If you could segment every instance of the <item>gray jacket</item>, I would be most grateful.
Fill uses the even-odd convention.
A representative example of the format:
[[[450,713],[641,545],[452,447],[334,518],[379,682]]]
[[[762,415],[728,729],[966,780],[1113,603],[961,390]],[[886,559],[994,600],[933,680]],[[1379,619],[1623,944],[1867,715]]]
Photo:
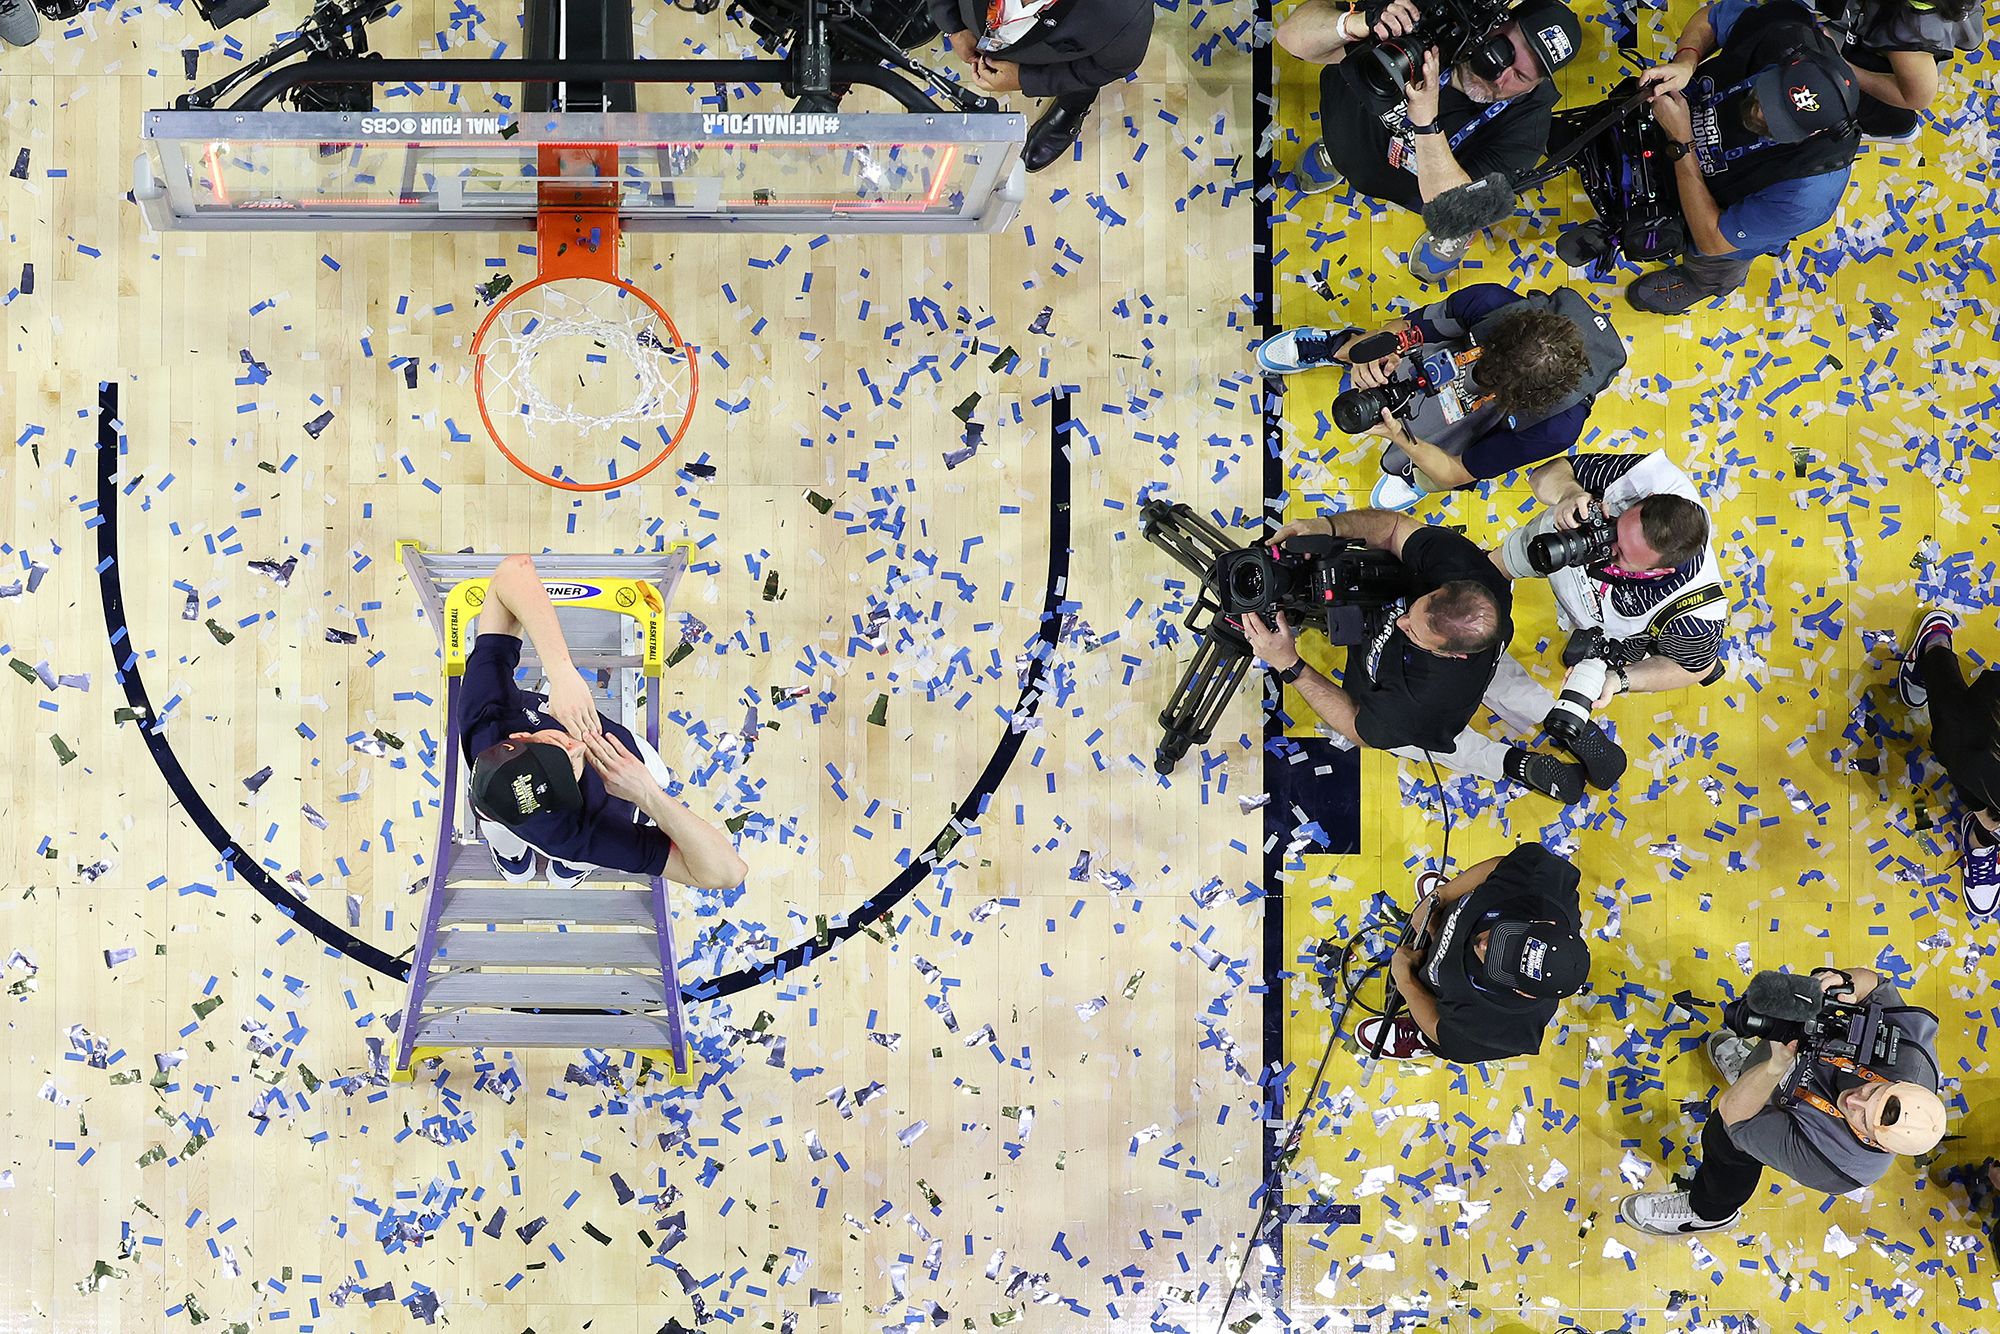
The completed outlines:
[[[1023,93],[1036,98],[1091,91],[1121,80],[1138,70],[1147,50],[1154,22],[1154,0],[1067,0],[1052,21],[1044,19],[1025,38],[993,55],[1020,64],[1019,79]],[[967,30],[983,33],[987,7],[985,0],[926,0],[929,14],[944,35]]]

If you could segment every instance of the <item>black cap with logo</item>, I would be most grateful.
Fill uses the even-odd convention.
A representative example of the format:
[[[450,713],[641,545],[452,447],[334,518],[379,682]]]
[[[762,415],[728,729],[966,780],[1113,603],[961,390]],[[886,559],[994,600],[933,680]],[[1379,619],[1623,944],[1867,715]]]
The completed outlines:
[[[485,748],[475,759],[468,793],[477,810],[506,826],[513,826],[536,814],[577,810],[584,804],[570,755],[560,746],[549,743],[506,740]]]
[[[1503,920],[1492,926],[1485,961],[1485,975],[1491,982],[1543,999],[1557,999],[1577,993],[1587,981],[1590,963],[1587,947],[1568,925],[1543,921]]]

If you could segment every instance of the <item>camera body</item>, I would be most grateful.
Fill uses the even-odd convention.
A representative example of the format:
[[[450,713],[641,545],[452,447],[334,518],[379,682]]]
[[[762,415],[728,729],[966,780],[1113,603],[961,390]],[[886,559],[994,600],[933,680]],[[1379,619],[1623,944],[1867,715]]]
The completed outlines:
[[[1441,71],[1466,60],[1481,78],[1494,79],[1514,61],[1512,44],[1495,34],[1511,15],[1511,5],[1503,0],[1417,0],[1420,16],[1412,30],[1398,37],[1368,37],[1351,45],[1346,60],[1359,62],[1357,68],[1366,86],[1385,99],[1399,100],[1411,79],[1421,72],[1425,50],[1436,47]],[[1372,27],[1387,3],[1369,5],[1364,12]]]
[[[1337,428],[1350,435],[1359,434],[1380,425],[1381,414],[1386,410],[1393,416],[1406,420],[1419,393],[1429,387],[1423,375],[1397,377],[1377,386],[1352,388],[1342,391],[1331,403],[1331,416]]]
[[[1545,576],[1564,568],[1585,567],[1603,562],[1611,556],[1616,544],[1616,521],[1604,515],[1601,506],[1592,503],[1589,521],[1571,529],[1559,529],[1535,536],[1528,542],[1528,560],[1533,569]]]
[[[1390,603],[1407,592],[1407,575],[1396,558],[1352,539],[1317,535],[1289,538],[1283,545],[1256,544],[1223,554],[1209,570],[1205,583],[1226,617],[1263,616],[1269,623],[1280,611],[1296,626],[1312,625],[1321,628],[1331,642],[1349,645],[1366,637],[1365,614]]]
[[[1721,1018],[1725,1028],[1748,1040],[1800,1043],[1799,1058],[1784,1091],[1794,1091],[1820,1062],[1839,1057],[1860,1066],[1894,1066],[1901,1042],[1901,1029],[1886,1020],[1886,1010],[1879,1005],[1844,1003],[1828,999],[1812,977],[1766,970],[1757,974],[1741,996],[1724,1006]]]

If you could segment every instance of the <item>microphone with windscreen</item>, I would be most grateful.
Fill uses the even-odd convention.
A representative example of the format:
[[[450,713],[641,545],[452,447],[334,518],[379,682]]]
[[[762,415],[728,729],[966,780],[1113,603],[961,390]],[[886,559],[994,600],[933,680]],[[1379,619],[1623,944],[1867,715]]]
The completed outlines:
[[[1518,194],[1507,174],[1495,172],[1471,183],[1445,191],[1422,206],[1422,217],[1432,237],[1444,241],[1451,241],[1472,235],[1509,217],[1517,206]]]

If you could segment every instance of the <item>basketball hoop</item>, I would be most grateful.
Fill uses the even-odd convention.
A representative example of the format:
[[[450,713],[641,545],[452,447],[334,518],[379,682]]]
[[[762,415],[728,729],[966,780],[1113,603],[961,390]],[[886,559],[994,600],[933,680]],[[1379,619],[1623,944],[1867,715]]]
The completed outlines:
[[[675,450],[691,422],[699,383],[696,357],[660,303],[618,274],[619,220],[614,145],[544,145],[538,153],[538,275],[495,301],[473,338],[474,382],[482,420],[497,449],[518,469],[546,485],[574,492],[602,492],[635,483],[659,466]],[[609,476],[588,482],[566,474],[566,467],[594,456],[603,460]],[[644,458],[638,467],[620,473],[621,448]]]

